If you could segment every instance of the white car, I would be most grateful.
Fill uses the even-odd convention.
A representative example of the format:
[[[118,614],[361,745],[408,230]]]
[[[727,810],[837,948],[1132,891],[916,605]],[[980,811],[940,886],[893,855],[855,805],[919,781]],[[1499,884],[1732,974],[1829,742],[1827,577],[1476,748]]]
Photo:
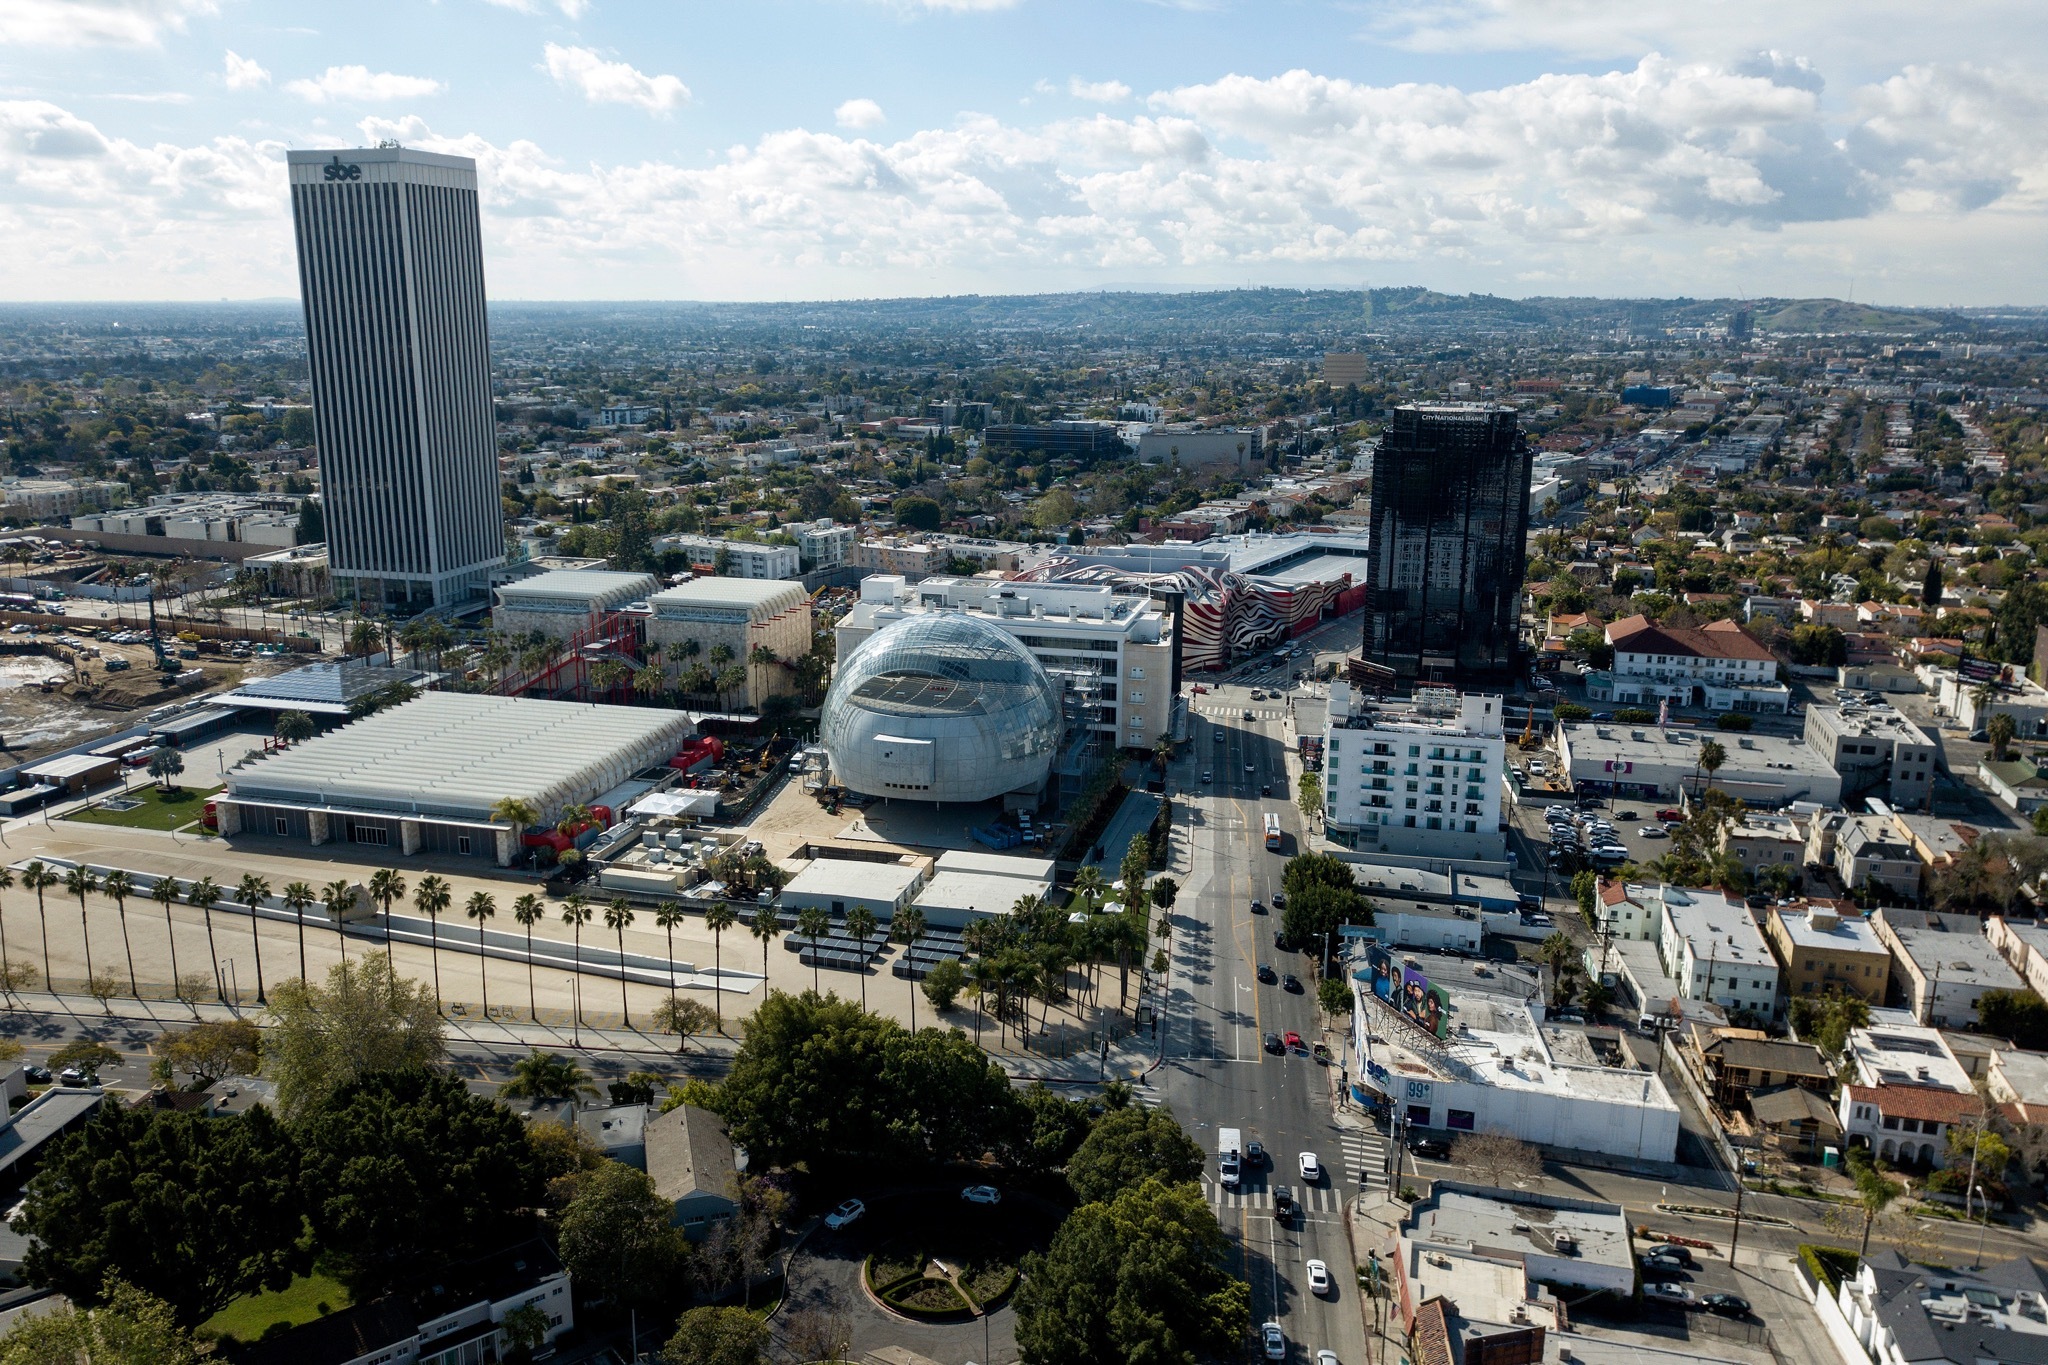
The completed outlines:
[[[1698,1305],[1697,1296],[1689,1286],[1676,1282],[1649,1282],[1644,1284],[1642,1292],[1645,1299],[1689,1309]]]
[[[838,1206],[824,1218],[824,1222],[827,1229],[837,1230],[849,1225],[863,1216],[865,1212],[865,1204],[857,1199],[849,1199]]]
[[[1311,1259],[1305,1264],[1310,1291],[1317,1295],[1323,1295],[1329,1292],[1332,1282],[1327,1263],[1319,1259]]]
[[[1000,1203],[1002,1195],[999,1189],[990,1185],[976,1185],[964,1188],[960,1198],[965,1202],[981,1205],[995,1205]]]
[[[1268,1321],[1259,1328],[1264,1358],[1271,1360],[1285,1360],[1287,1352],[1287,1344],[1280,1325],[1275,1321]]]
[[[1320,1165],[1317,1156],[1312,1152],[1301,1152],[1299,1156],[1299,1170],[1302,1181],[1307,1184],[1317,1183],[1320,1178]]]
[[[1315,1365],[1340,1365],[1339,1358],[1335,1351],[1326,1348],[1318,1351],[1315,1360]]]

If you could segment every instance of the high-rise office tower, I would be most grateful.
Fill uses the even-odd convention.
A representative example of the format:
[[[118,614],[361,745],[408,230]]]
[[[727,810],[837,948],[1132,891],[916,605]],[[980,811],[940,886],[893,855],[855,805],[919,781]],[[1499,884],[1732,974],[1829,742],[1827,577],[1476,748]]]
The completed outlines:
[[[401,612],[465,603],[487,586],[489,570],[504,559],[503,522],[496,457],[475,163],[470,159],[382,145],[373,149],[289,152],[288,161],[312,381],[327,547],[337,595]]]
[[[1362,656],[1406,678],[1430,683],[1476,680],[1507,672],[1516,661],[1520,593],[1525,576],[1531,454],[1513,408],[1464,404],[1403,406],[1395,409],[1372,462],[1370,549]]]

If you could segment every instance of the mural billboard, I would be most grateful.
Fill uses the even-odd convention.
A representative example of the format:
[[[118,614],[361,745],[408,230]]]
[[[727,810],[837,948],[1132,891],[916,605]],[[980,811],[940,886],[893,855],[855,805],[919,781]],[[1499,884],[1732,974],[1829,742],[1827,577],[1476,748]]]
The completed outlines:
[[[1438,1039],[1448,1037],[1451,1010],[1447,993],[1431,983],[1421,971],[1403,964],[1384,948],[1374,947],[1367,951],[1367,968],[1372,991]]]

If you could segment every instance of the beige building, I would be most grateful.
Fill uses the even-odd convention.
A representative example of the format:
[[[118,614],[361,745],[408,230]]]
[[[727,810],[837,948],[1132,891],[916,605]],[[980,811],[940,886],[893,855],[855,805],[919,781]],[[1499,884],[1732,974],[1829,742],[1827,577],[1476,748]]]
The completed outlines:
[[[712,668],[711,653],[724,645],[747,674],[741,705],[757,708],[770,696],[796,691],[795,664],[812,648],[812,617],[810,599],[797,582],[703,577],[667,589],[648,598],[651,613],[645,626],[648,642],[663,647],[663,669],[674,679],[699,662]],[[776,659],[771,663],[756,663],[752,657],[755,648],[766,648]]]
[[[1763,927],[1768,942],[1784,967],[1788,996],[1793,1000],[1819,997],[1835,990],[1875,1005],[1883,1005],[1891,966],[1890,954],[1866,919],[1823,900],[1795,905],[1772,905]]]
[[[1771,867],[1782,867],[1791,874],[1794,886],[1800,881],[1807,835],[1792,817],[1780,814],[1750,813],[1739,820],[1723,823],[1720,838],[1720,849],[1731,856],[1756,879]]]
[[[564,642],[595,623],[603,612],[619,610],[629,603],[648,599],[661,585],[651,574],[580,569],[547,572],[503,584],[497,588],[492,623],[501,632],[520,636],[535,632]]]

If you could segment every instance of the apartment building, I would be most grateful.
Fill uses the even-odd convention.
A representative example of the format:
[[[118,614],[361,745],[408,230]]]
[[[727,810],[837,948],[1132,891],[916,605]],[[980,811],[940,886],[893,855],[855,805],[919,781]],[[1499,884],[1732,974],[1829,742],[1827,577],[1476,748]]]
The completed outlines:
[[[1938,1028],[1966,1028],[1978,1023],[1978,1000],[1989,990],[2023,990],[2026,984],[1986,935],[1976,916],[1886,907],[1873,913],[1871,921],[1878,938],[1890,952],[1892,992],[1921,1023]]]
[[[1419,688],[1409,709],[1369,705],[1343,681],[1331,683],[1325,742],[1325,816],[1332,839],[1362,851],[1496,861],[1506,855],[1500,815],[1505,746],[1500,696]]]
[[[1837,706],[1808,706],[1803,734],[1808,747],[1830,762],[1842,777],[1841,798],[1845,801],[1864,795],[1882,793],[1896,809],[1924,809],[1930,802],[1937,773],[1936,744],[1924,731],[1887,703],[1846,701]]]
[[[1667,700],[1676,706],[1718,711],[1785,713],[1789,705],[1789,689],[1777,680],[1777,661],[1768,648],[1733,620],[1714,621],[1698,629],[1659,626],[1640,614],[1616,621],[1605,628],[1606,641],[1616,650],[1612,670],[1587,674],[1587,697],[1591,701],[1650,706]]]
[[[657,538],[653,544],[660,551],[678,551],[688,555],[691,565],[715,571],[722,577],[757,580],[795,579],[800,572],[800,546],[679,534]]]
[[[851,556],[857,537],[856,527],[836,525],[829,517],[814,522],[789,524],[785,529],[796,539],[800,566],[806,570],[832,568],[846,563]]]
[[[1674,981],[1680,998],[1713,1002],[1732,1016],[1745,1014],[1766,1022],[1776,1015],[1780,990],[1780,969],[1763,936],[1742,902],[1716,890],[1663,887],[1658,946],[1666,975]]]
[[[1871,924],[1851,907],[1823,901],[1771,906],[1762,929],[1784,968],[1788,994],[1792,999],[1816,997],[1836,992],[1856,997],[1872,1005],[1884,1004],[1891,963],[1890,955]]]

